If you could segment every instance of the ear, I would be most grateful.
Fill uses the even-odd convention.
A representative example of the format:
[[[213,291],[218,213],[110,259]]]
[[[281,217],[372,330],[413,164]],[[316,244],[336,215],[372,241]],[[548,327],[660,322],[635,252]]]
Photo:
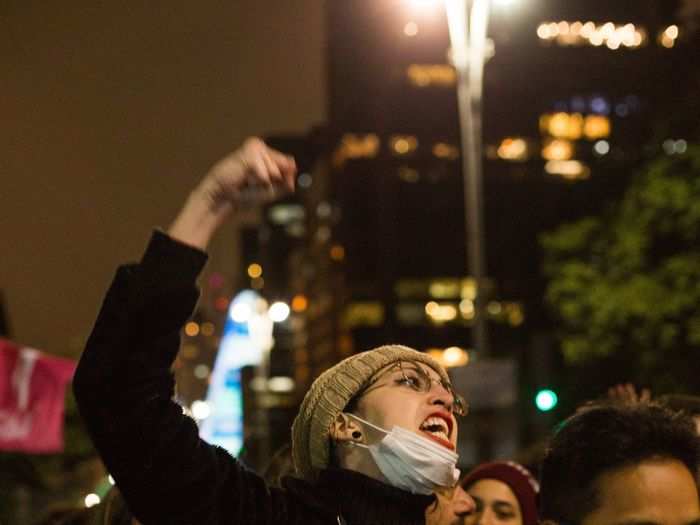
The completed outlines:
[[[330,437],[336,442],[342,444],[346,444],[350,442],[354,442],[365,443],[365,435],[360,425],[352,418],[345,413],[340,413],[333,422],[330,429]]]

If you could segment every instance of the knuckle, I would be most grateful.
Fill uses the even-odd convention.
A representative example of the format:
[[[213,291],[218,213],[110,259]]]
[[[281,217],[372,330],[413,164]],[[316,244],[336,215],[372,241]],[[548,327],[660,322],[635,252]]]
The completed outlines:
[[[244,150],[251,153],[255,153],[263,151],[266,147],[265,143],[260,138],[256,137],[251,137],[246,139],[243,145]]]

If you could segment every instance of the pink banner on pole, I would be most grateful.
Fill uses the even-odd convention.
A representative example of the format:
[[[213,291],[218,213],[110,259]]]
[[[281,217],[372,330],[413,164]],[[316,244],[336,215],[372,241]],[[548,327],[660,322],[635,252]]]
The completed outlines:
[[[0,450],[34,453],[50,453],[63,451],[63,424],[65,387],[71,379],[77,364],[70,360],[50,356],[32,348],[24,347],[7,340],[0,338]]]

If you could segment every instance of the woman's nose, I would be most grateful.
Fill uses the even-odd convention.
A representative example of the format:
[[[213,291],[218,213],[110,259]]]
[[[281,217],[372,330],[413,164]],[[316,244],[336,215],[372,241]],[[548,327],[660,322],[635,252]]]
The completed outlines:
[[[439,383],[434,383],[429,393],[430,394],[429,401],[431,405],[438,405],[443,406],[451,412],[453,408],[454,402],[454,396],[443,386]]]
[[[497,521],[493,512],[488,507],[479,514],[478,518],[477,525],[497,525]]]

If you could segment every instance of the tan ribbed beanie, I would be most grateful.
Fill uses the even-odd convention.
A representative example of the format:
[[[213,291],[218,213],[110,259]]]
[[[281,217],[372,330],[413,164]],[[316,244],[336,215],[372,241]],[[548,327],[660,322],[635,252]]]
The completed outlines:
[[[447,374],[437,361],[428,355],[405,346],[395,345],[387,345],[349,357],[322,373],[314,382],[305,396],[292,427],[292,451],[295,468],[298,475],[310,481],[315,480],[319,471],[329,465],[330,441],[329,433],[331,425],[352,398],[376,372],[390,364],[400,361],[418,361],[426,364],[436,371],[444,381],[449,381]]]

